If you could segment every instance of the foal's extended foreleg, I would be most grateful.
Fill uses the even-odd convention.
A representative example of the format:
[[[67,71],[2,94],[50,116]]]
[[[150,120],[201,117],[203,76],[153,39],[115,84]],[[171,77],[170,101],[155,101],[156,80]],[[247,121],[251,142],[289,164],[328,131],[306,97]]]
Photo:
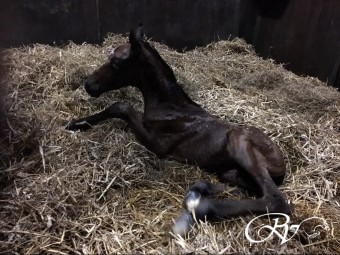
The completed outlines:
[[[134,108],[130,104],[123,102],[116,102],[109,107],[99,113],[75,120],[72,120],[66,127],[66,129],[71,130],[79,130],[84,131],[99,123],[108,119],[115,118],[121,119],[125,121],[129,126],[132,130],[138,140],[144,145],[151,150],[155,147],[154,142],[148,131],[144,127],[141,118]]]
[[[74,131],[76,130],[85,131],[91,128],[101,122],[111,118],[119,118],[119,114],[120,113],[115,110],[116,106],[119,106],[120,102],[117,102],[112,105],[104,110],[95,114],[85,117],[78,119],[73,119],[67,124],[66,129]],[[117,112],[117,114],[114,113]]]
[[[83,118],[77,119],[73,119],[66,127],[66,129],[71,130],[79,130],[84,131],[96,125],[105,120],[113,118],[118,118],[126,121],[129,122],[129,116],[130,114],[134,115],[132,117],[138,116],[136,112],[130,104],[123,102],[116,102],[109,107],[102,111],[92,115]]]

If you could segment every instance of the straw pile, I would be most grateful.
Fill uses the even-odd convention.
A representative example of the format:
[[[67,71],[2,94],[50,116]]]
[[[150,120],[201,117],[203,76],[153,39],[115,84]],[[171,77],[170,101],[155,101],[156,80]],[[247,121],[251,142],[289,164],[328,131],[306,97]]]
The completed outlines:
[[[124,36],[110,35],[101,46],[68,44],[64,47],[35,45],[5,50],[4,61],[9,94],[5,101],[9,126],[6,142],[6,153],[2,160],[8,165],[1,173],[0,252],[64,254],[135,253],[243,253],[247,254],[314,253],[332,254],[340,252],[339,233],[340,211],[339,207],[340,133],[339,115],[340,111],[339,92],[314,78],[297,76],[271,61],[259,58],[251,47],[242,40],[221,41],[182,54],[160,44],[152,43],[173,69],[179,80],[192,98],[212,113],[233,122],[261,127],[282,149],[287,163],[288,175],[280,188],[295,206],[295,212],[291,224],[298,224],[307,217],[316,216],[324,218],[330,228],[318,228],[319,234],[307,238],[317,223],[312,221],[303,225],[295,237],[281,246],[279,238],[272,238],[261,244],[250,244],[244,234],[245,226],[255,216],[250,216],[228,220],[216,224],[202,223],[195,228],[187,239],[171,236],[172,220],[179,214],[184,193],[189,186],[199,179],[206,179],[216,182],[215,176],[203,172],[196,167],[158,158],[138,143],[122,121],[110,120],[85,133],[65,131],[64,127],[69,120],[97,112],[115,101],[128,101],[141,111],[143,103],[140,94],[131,87],[108,93],[97,99],[89,97],[83,89],[83,83],[87,75],[104,62],[110,49],[126,41]],[[238,198],[229,188],[223,195],[228,198]]]

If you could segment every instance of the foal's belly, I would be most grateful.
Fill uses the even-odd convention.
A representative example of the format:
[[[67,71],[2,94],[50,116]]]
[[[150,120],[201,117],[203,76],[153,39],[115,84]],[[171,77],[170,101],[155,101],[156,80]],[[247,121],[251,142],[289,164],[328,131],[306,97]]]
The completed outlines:
[[[197,164],[200,168],[210,169],[217,168],[224,165],[228,163],[229,159],[226,148],[227,142],[227,133],[230,129],[224,123],[214,122],[207,122],[200,125],[196,127],[192,127],[192,135],[185,139],[180,143],[170,152],[169,156],[174,159],[179,161],[186,162],[193,164]]]

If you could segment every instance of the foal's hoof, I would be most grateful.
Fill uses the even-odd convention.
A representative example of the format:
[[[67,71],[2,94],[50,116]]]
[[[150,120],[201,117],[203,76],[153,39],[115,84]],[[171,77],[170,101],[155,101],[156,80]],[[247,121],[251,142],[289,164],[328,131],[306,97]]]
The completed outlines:
[[[281,212],[286,214],[288,215],[292,215],[294,212],[294,206],[291,204],[286,203],[286,204],[282,206]]]
[[[69,122],[65,128],[65,129],[73,131],[79,130],[81,131],[85,131],[91,128],[91,125],[85,121],[73,119],[72,118],[71,122]]]
[[[267,206],[269,212],[277,213],[283,213],[289,215],[293,214],[294,212],[294,207],[293,205],[288,203],[284,197],[280,194],[272,194],[272,195],[268,197],[265,197]]]
[[[195,210],[199,204],[200,203],[201,195],[199,192],[190,190],[186,193],[183,204],[185,209],[191,212],[195,211]]]
[[[176,235],[184,236],[187,235],[192,228],[192,227],[195,223],[195,221],[191,213],[185,210],[184,210],[178,218],[176,219],[172,229],[173,233]]]

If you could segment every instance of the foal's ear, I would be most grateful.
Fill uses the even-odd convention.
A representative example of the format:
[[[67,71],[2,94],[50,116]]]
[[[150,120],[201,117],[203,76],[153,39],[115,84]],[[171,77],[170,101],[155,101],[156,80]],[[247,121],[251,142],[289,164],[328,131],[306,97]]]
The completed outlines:
[[[132,46],[133,47],[137,46],[142,41],[144,36],[143,29],[143,28],[142,24],[140,24],[136,31],[136,33],[132,28],[130,31],[129,38],[129,42]]]
[[[136,33],[136,37],[138,40],[142,40],[144,36],[143,28],[143,24],[141,23],[140,23],[138,28],[137,29]]]
[[[131,46],[132,49],[134,50],[138,50],[142,47],[141,46],[137,37],[136,36],[136,35],[133,29],[130,30],[129,38],[129,42]]]

